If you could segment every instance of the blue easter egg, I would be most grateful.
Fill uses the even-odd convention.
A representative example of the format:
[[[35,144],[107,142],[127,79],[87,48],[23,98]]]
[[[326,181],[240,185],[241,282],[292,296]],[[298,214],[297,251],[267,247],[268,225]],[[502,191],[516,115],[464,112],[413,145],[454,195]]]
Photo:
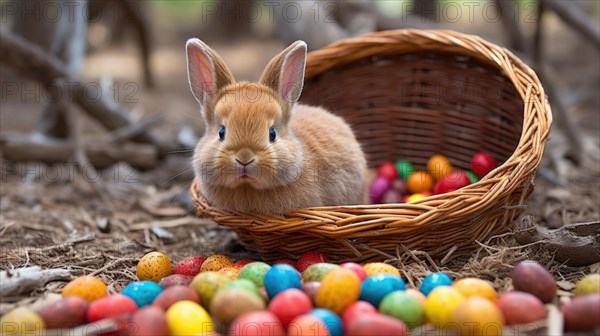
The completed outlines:
[[[299,272],[291,266],[286,264],[275,264],[266,273],[264,279],[264,287],[269,297],[272,298],[282,291],[292,288],[301,289],[301,277]]]
[[[154,301],[156,297],[162,293],[163,289],[160,285],[155,282],[151,281],[139,281],[128,284],[123,290],[121,294],[125,295],[134,300],[137,306],[141,307],[149,305]]]
[[[361,287],[360,300],[366,301],[370,303],[375,307],[378,307],[381,300],[388,294],[394,291],[401,290],[405,290],[405,282],[400,278],[391,274],[377,274],[367,278],[362,282]]]
[[[315,316],[323,321],[325,325],[331,336],[343,336],[344,332],[343,323],[339,316],[333,312],[327,309],[320,308],[316,308],[309,312],[309,315]]]
[[[439,286],[449,286],[453,283],[451,277],[444,273],[440,272],[436,272],[430,274],[424,278],[420,287],[419,286],[419,291],[426,296],[428,296],[430,292],[434,289]]]

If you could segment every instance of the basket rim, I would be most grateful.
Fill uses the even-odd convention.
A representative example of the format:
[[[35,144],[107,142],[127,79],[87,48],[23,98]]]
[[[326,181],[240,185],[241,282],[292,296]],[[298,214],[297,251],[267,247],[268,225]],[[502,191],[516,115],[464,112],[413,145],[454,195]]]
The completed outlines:
[[[431,30],[399,29],[372,33],[357,37],[340,40],[320,49],[308,52],[305,81],[330,69],[352,63],[361,59],[378,55],[398,55],[426,51],[452,53],[462,56],[469,56],[498,69],[511,81],[524,103],[523,125],[519,142],[510,157],[479,181],[452,192],[430,196],[408,203],[321,206],[317,207],[295,209],[284,215],[261,215],[250,213],[241,213],[212,207],[199,192],[198,181],[194,179],[191,188],[198,210],[205,208],[204,214],[208,214],[217,221],[235,228],[236,224],[245,225],[250,219],[254,225],[265,225],[274,227],[291,221],[314,222],[314,226],[324,230],[323,225],[328,226],[350,221],[348,217],[363,216],[385,216],[395,223],[400,222],[404,225],[420,225],[425,217],[435,216],[432,210],[448,207],[452,208],[461,203],[461,212],[467,212],[471,209],[487,204],[499,193],[510,193],[519,186],[515,181],[516,175],[531,175],[532,181],[536,169],[541,160],[545,143],[549,138],[552,115],[548,100],[539,79],[533,70],[506,48],[500,47],[477,36],[449,30]],[[525,196],[522,196],[515,208],[523,205]]]

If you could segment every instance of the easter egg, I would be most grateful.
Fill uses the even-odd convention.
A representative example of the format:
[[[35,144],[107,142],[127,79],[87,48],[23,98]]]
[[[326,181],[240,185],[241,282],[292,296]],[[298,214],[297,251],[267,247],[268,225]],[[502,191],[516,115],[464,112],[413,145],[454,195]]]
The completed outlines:
[[[385,335],[404,336],[408,336],[408,329],[404,323],[394,318],[380,314],[371,314],[367,315],[358,316],[355,320],[351,322],[346,333],[346,336],[380,336]]]
[[[424,278],[420,287],[419,286],[419,291],[426,296],[428,296],[430,292],[434,289],[439,286],[448,286],[452,285],[452,279],[446,274],[442,272],[436,272],[428,275]]]
[[[165,310],[166,310],[175,303],[179,301],[186,300],[195,302],[199,303],[200,299],[196,291],[188,286],[178,285],[167,288],[153,301],[152,305],[157,306]]]
[[[413,329],[422,324],[425,318],[425,313],[423,305],[415,296],[408,294],[405,291],[400,290],[394,291],[386,295],[381,301],[379,305],[379,311],[383,314],[393,317],[404,322],[409,328]]]
[[[157,306],[148,306],[136,311],[131,318],[130,328],[133,328],[131,335],[169,335],[169,330],[166,316],[164,310]]]
[[[313,307],[311,300],[304,292],[295,288],[291,288],[280,293],[271,300],[268,307],[269,311],[276,315],[283,325],[283,326],[287,328],[290,322],[295,318],[311,311]]]
[[[411,162],[407,160],[397,160],[395,164],[397,172],[398,172],[399,176],[402,180],[407,180],[410,175],[414,172],[414,168]]]
[[[496,293],[491,283],[487,281],[481,279],[473,278],[466,278],[456,281],[451,285],[467,298],[468,297],[479,296],[487,299],[492,302],[496,302]]]
[[[318,318],[322,320],[325,325],[331,336],[343,336],[344,333],[342,321],[338,315],[331,311],[327,309],[317,308],[312,310],[309,314]]]
[[[185,336],[201,334],[208,334],[214,331],[213,321],[210,316],[202,306],[195,302],[183,300],[175,303],[166,311],[166,317],[169,329],[170,335],[175,336]]]
[[[251,281],[258,287],[264,287],[264,277],[266,273],[271,267],[271,266],[263,262],[252,262],[242,267],[238,276],[238,279],[247,279]]]
[[[199,273],[202,265],[206,258],[202,256],[191,256],[184,259],[178,263],[173,267],[172,274],[178,274],[190,276],[194,276]]]
[[[136,273],[137,277],[141,280],[146,280],[150,281],[159,282],[163,278],[171,274],[172,270],[171,262],[168,256],[162,253],[158,252],[150,252],[142,257],[138,263]]]
[[[190,285],[194,277],[192,276],[183,275],[179,274],[173,274],[163,278],[159,281],[159,285],[164,288],[168,288],[168,287],[181,285],[188,286]]]
[[[230,267],[227,267],[221,268],[218,272],[225,275],[232,280],[234,280],[238,278],[239,276],[240,270],[241,269],[233,266]]]
[[[244,266],[252,262],[253,262],[257,261],[251,258],[244,258],[237,261],[233,264],[233,267],[240,269]]]
[[[418,290],[413,288],[409,288],[405,290],[405,293],[415,298],[423,305],[424,305],[426,300],[426,296]]]
[[[45,329],[45,325],[44,321],[40,315],[28,307],[19,307],[10,311],[0,318],[0,330],[2,335],[36,335],[40,332]]]
[[[526,260],[517,264],[511,273],[511,276],[515,290],[531,293],[540,299],[542,302],[547,303],[551,302],[555,297],[557,290],[557,284],[554,278],[545,268],[535,261]]]
[[[78,296],[84,298],[86,301],[91,302],[106,296],[106,286],[102,280],[96,277],[92,276],[80,276],[71,281],[63,288],[62,295],[63,297],[74,296]]]
[[[479,181],[479,178],[471,171],[467,171],[465,172],[469,179],[471,183],[475,183]]]
[[[303,315],[299,316],[292,320],[287,328],[286,336],[307,336],[311,335],[318,336],[324,335],[325,336],[329,335],[329,332],[323,321],[319,318],[308,314]]]
[[[218,292],[213,299],[210,306],[210,312],[214,319],[224,325],[229,325],[235,319],[245,313],[262,310],[265,309],[265,304],[263,300],[255,295],[243,289],[229,288],[231,289],[223,289]]]
[[[501,334],[504,323],[504,319],[502,314],[498,307],[492,302],[486,298],[476,296],[467,298],[457,306],[454,312],[454,323],[460,332],[460,335],[470,335],[474,336],[483,335],[488,335],[493,336]]]
[[[266,273],[264,279],[264,286],[269,298],[272,298],[281,292],[287,289],[294,288],[301,289],[301,277],[299,272],[294,268],[288,265],[281,265],[273,265]]]
[[[479,152],[472,157],[471,162],[471,169],[477,177],[481,179],[491,171],[497,166],[497,162],[494,157],[490,154],[485,152]]]
[[[190,285],[190,287],[194,289],[200,297],[200,301],[204,307],[209,308],[212,300],[216,293],[224,286],[231,281],[228,277],[223,274],[216,272],[200,272],[194,279]]]
[[[367,275],[368,276],[372,276],[378,274],[389,274],[394,275],[398,277],[400,277],[400,273],[398,269],[395,267],[388,264],[383,263],[379,262],[371,262],[371,263],[364,264],[363,269]]]
[[[389,162],[385,162],[379,166],[377,172],[377,176],[380,177],[387,178],[387,179],[392,181],[398,178],[398,173],[394,164],[395,163]]]
[[[416,193],[411,195],[406,199],[406,201],[407,203],[414,202],[418,200],[422,199],[426,197],[423,193]]]
[[[328,262],[329,258],[323,253],[319,251],[311,251],[301,254],[296,263],[296,268],[298,272],[303,273],[310,265],[318,263],[323,263]]]
[[[471,182],[467,174],[464,171],[458,170],[450,173],[442,178],[435,186],[433,190],[434,194],[441,194],[450,192],[454,191],[471,184]]]
[[[424,306],[426,315],[429,321],[433,323],[439,329],[444,329],[449,327],[453,320],[453,313],[457,306],[465,300],[464,296],[457,290],[449,286],[436,286],[428,296]]]
[[[434,155],[428,160],[427,165],[427,169],[436,182],[438,181],[453,171],[453,166],[447,158],[442,155]]]
[[[282,264],[286,264],[291,266],[295,268],[296,268],[296,262],[292,260],[288,259],[280,259],[273,262],[273,265]]]
[[[591,294],[600,294],[600,274],[596,273],[597,274],[589,274],[580,279],[576,284],[574,292],[574,296],[579,296]]]
[[[226,256],[221,254],[217,254],[207,257],[206,259],[202,264],[200,270],[202,272],[214,271],[218,271],[223,268],[228,267],[233,267],[233,262]]]
[[[78,296],[68,296],[43,307],[39,313],[45,323],[46,329],[72,328],[84,324],[86,320],[86,311],[89,305],[88,301]]]
[[[321,286],[321,282],[312,281],[314,282],[306,282],[302,284],[302,291],[310,298],[311,302],[315,303],[315,300],[316,294]]]
[[[566,331],[590,331],[600,329],[600,294],[589,294],[587,295],[579,296],[566,303],[561,307],[561,311],[564,317],[564,325]]]
[[[237,279],[232,281],[225,284],[222,288],[223,290],[228,289],[232,289],[232,288],[244,290],[256,296],[262,300],[264,298],[263,297],[258,288],[253,282],[247,279]]]
[[[309,266],[302,274],[302,279],[304,282],[317,281],[321,281],[324,276],[331,271],[341,266],[329,263],[317,263]]]
[[[388,294],[394,291],[405,289],[405,284],[403,280],[396,276],[388,274],[376,274],[378,275],[371,276],[364,280],[361,285],[361,290],[359,299],[371,303],[373,306],[378,307],[382,299]]]
[[[406,189],[406,185],[405,181],[400,179],[393,180],[391,188],[401,195],[405,194],[407,190]]]
[[[379,203],[386,192],[391,188],[392,182],[388,179],[384,177],[377,177],[371,184],[369,190],[369,198],[371,203]]]
[[[128,313],[132,313],[137,310],[138,307],[133,299],[122,294],[114,294],[102,298],[90,303],[87,311],[86,318],[88,322],[93,322],[108,318],[119,316]]]
[[[384,195],[382,197],[380,202],[383,204],[387,204],[400,203],[402,202],[402,194],[401,194],[397,191],[393,189],[389,189],[391,190],[386,191]]]
[[[367,273],[365,271],[362,266],[356,263],[352,262],[348,262],[341,264],[340,267],[352,270],[359,278],[361,282],[362,281],[368,277]]]
[[[538,298],[531,294],[518,291],[510,291],[499,296],[496,302],[505,319],[505,323],[508,325],[528,323],[540,320],[546,318],[547,314],[544,304]]]
[[[150,304],[162,293],[163,289],[160,285],[154,282],[150,281],[141,281],[130,283],[124,287],[121,293],[122,294],[129,297],[135,301],[138,307],[142,307]]]
[[[346,308],[343,313],[341,317],[343,322],[344,329],[348,331],[350,323],[359,317],[359,316],[373,314],[378,314],[377,310],[374,306],[369,303],[365,301],[356,301]]]
[[[325,308],[331,310],[337,314],[341,314],[350,304],[357,300],[360,294],[360,280],[353,271],[343,268],[338,268],[328,273],[321,282],[321,285],[315,296],[315,302],[317,307]]]
[[[432,176],[428,173],[424,171],[415,171],[408,177],[407,182],[407,188],[409,192],[414,194],[432,190],[434,184],[434,180]]]
[[[227,335],[232,336],[261,336],[265,335],[272,336],[281,336],[285,335],[285,330],[282,324],[274,314],[268,311],[257,311],[247,313],[240,316],[233,321],[229,327]]]

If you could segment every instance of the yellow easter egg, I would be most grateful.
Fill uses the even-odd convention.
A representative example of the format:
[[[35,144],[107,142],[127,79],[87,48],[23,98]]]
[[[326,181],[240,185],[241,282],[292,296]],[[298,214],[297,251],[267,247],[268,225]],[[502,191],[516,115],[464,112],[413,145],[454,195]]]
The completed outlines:
[[[439,286],[430,292],[425,303],[425,312],[429,321],[434,324],[437,329],[443,329],[452,327],[453,317],[454,311],[458,305],[462,303],[466,298],[455,288],[448,286]]]
[[[227,256],[219,254],[214,255],[210,256],[202,263],[200,271],[203,272],[214,271],[218,271],[223,268],[228,267],[232,267],[234,263]]]
[[[167,276],[172,273],[172,269],[171,262],[168,256],[162,253],[158,252],[150,252],[142,257],[138,263],[136,272],[137,276],[140,280],[146,280],[150,281],[159,282],[162,278]]]
[[[473,278],[465,278],[457,281],[452,284],[452,287],[456,289],[465,297],[472,297],[477,296],[485,298],[492,302],[496,302],[497,295],[491,283],[487,281],[481,279]]]
[[[442,155],[434,155],[428,160],[427,167],[428,171],[434,179],[436,181],[438,181],[453,171],[453,166],[447,158]]]
[[[201,272],[195,276],[190,285],[190,287],[196,291],[200,297],[202,304],[206,309],[210,309],[211,303],[213,298],[220,289],[232,280],[226,275],[221,273],[215,272]]]
[[[457,327],[460,335],[469,336],[477,336],[481,335],[492,336],[496,336],[501,334],[504,323],[504,318],[499,308],[491,301],[483,297],[475,296],[466,299],[456,307],[453,316],[455,327]]]
[[[0,327],[1,335],[33,335],[45,329],[45,323],[41,316],[31,309],[27,307],[19,307],[10,311],[0,318]]]
[[[172,336],[202,335],[212,333],[214,329],[212,319],[206,310],[201,306],[195,302],[187,300],[175,302],[167,311],[166,314],[166,318],[169,329]]]
[[[63,289],[62,295],[63,297],[72,296],[78,296],[84,299],[89,302],[92,302],[96,300],[106,296],[107,292],[106,286],[102,280],[96,277],[92,276],[80,276],[73,280],[68,283]]]
[[[359,298],[361,285],[358,276],[351,270],[339,267],[339,268],[331,271],[324,276],[321,282],[321,285],[316,294],[315,299],[315,306],[328,309],[339,315],[341,315],[345,309]]]
[[[597,274],[590,274],[585,276],[577,282],[574,292],[575,296],[579,296],[596,293],[600,293],[600,274],[596,273]]]
[[[425,197],[427,197],[423,194],[419,193],[416,193],[409,196],[406,201],[409,203],[415,201],[416,201]]]
[[[363,266],[363,269],[367,275],[368,276],[370,276],[378,274],[389,274],[394,275],[399,277],[401,276],[399,270],[395,267],[388,264],[383,263],[379,262],[371,262],[373,263],[368,263]]]
[[[217,272],[225,275],[232,280],[237,280],[240,272],[240,268],[232,266],[233,267],[226,267],[222,268]]]

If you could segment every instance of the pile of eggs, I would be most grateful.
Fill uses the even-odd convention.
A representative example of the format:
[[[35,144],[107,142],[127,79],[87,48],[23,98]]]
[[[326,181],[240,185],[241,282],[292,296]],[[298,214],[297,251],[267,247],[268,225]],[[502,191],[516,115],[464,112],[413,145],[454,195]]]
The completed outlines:
[[[172,266],[168,256],[158,252],[149,253],[140,260],[137,269],[138,281],[127,284],[120,293],[108,294],[106,285],[98,278],[91,276],[79,276],[64,287],[61,299],[44,307],[38,312],[26,307],[17,308],[0,319],[1,333],[8,335],[18,335],[43,329],[72,328],[82,325],[88,332],[103,322],[111,321],[116,335],[332,335],[407,335],[410,331],[422,326],[464,335],[500,335],[504,326],[538,322],[542,324],[548,313],[544,304],[557,301],[557,283],[551,274],[535,261],[523,261],[515,267],[512,274],[514,290],[498,295],[489,281],[470,277],[454,281],[447,273],[432,273],[423,278],[419,287],[408,286],[397,268],[385,263],[369,263],[362,265],[350,262],[338,265],[327,262],[327,257],[319,252],[306,252],[297,261],[281,260],[272,265],[246,258],[235,262],[223,255],[189,257]],[[591,274],[582,278],[576,285],[573,298],[561,305],[565,330],[588,331],[600,327],[600,274]]]
[[[447,158],[441,155],[434,155],[428,159],[426,170],[416,170],[411,162],[403,159],[395,162],[388,161],[380,165],[377,170],[377,176],[371,184],[369,192],[371,204],[410,202],[436,194],[441,194],[453,191],[478,181],[486,175],[497,166],[497,162],[491,154],[484,152],[478,152],[471,158],[471,171],[464,171],[455,169]]]

